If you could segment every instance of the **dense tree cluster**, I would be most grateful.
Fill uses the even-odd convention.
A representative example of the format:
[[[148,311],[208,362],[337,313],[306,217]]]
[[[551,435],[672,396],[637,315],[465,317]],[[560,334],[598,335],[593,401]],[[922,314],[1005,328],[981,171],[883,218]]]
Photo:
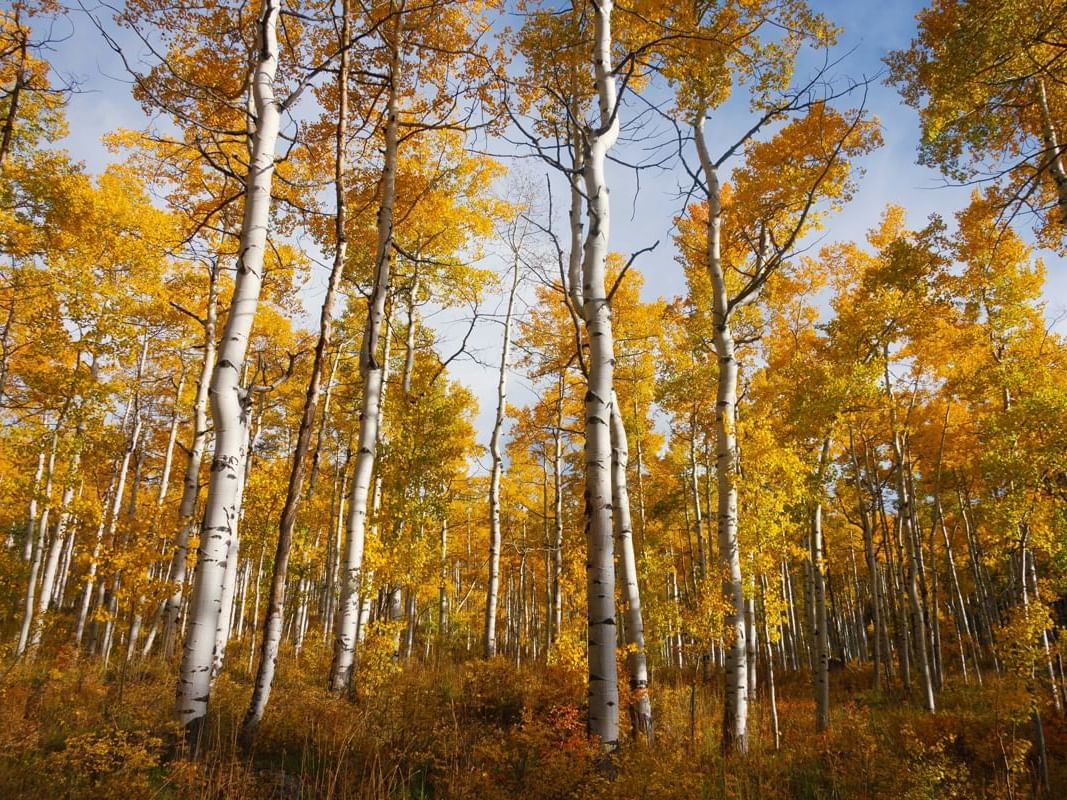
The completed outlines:
[[[1067,707],[1063,597],[1067,597],[1067,341],[1045,320],[1043,248],[1061,254],[1067,245],[1067,119],[1063,110],[1067,21],[1059,3],[936,0],[920,14],[912,48],[888,56],[889,80],[921,114],[920,160],[975,188],[965,209],[919,220],[890,205],[862,242],[834,236],[834,215],[850,202],[882,134],[863,83],[838,77],[835,25],[802,0],[682,4],[601,0],[562,6],[465,0],[129,2],[120,12],[68,12],[120,55],[152,126],[110,134],[113,164],[95,176],[63,152],[66,92],[49,69],[49,22],[66,11],[46,0],[16,0],[0,17],[0,653],[28,665],[64,650],[103,668],[165,662],[187,756],[203,753],[218,680],[228,672],[248,679],[241,742],[251,747],[286,663],[318,664],[314,680],[340,699],[365,697],[402,666],[494,659],[580,671],[586,685],[585,728],[609,761],[628,737],[656,746],[658,680],[691,680],[720,682],[718,745],[726,758],[751,750],[752,704],[782,744],[775,682],[809,681],[816,733],[836,724],[831,689],[841,669],[930,713],[949,687],[1012,679],[1026,690],[1026,736],[1037,793],[1050,788],[1046,719]],[[666,174],[682,188],[672,228],[638,254],[616,252],[609,181],[618,163]],[[453,368],[478,359],[494,379],[491,435],[476,432],[477,401]],[[683,296],[651,299],[664,249],[685,273]],[[740,95],[748,115],[740,127],[723,109]]]

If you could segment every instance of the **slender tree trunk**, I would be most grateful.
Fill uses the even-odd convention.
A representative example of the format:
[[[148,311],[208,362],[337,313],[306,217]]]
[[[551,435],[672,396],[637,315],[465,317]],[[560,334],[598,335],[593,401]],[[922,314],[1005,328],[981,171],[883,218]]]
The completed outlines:
[[[747,713],[747,676],[743,586],[737,530],[738,525],[736,443],[736,414],[738,367],[734,351],[734,341],[730,327],[727,287],[720,254],[722,211],[718,174],[708,152],[704,136],[704,112],[702,108],[694,123],[694,135],[708,190],[707,256],[712,290],[714,342],[718,374],[715,420],[716,448],[716,469],[718,485],[718,534],[719,556],[723,582],[722,591],[728,603],[724,626],[728,640],[725,661],[726,680],[722,729],[722,747],[724,752],[746,753],[748,748]]]
[[[507,387],[507,375],[509,359],[512,319],[520,272],[520,262],[516,252],[512,270],[512,279],[506,307],[500,365],[498,374],[496,415],[490,441],[490,453],[492,460],[489,494],[489,573],[486,594],[486,606],[484,622],[483,653],[485,658],[491,658],[496,655],[496,623],[499,582],[501,539],[500,510],[500,483],[503,466],[503,456],[501,438],[506,415]]]
[[[360,366],[363,388],[357,451],[348,510],[347,535],[342,588],[338,611],[330,685],[334,692],[342,692],[350,686],[359,621],[359,601],[363,572],[362,565],[369,493],[377,448],[384,363],[378,361],[378,346],[390,284],[398,143],[398,87],[400,26],[397,20],[392,27],[392,41],[388,43],[390,51],[389,82],[384,136],[385,147],[377,228],[377,244],[373,284],[360,354]]]
[[[823,546],[822,515],[822,500],[816,500],[812,515],[810,555],[814,605],[814,615],[813,638],[815,647],[814,670],[814,690],[816,707],[815,726],[817,734],[828,730],[830,725],[829,672],[830,651],[826,599],[826,564]],[[823,475],[828,459],[830,442],[827,438],[823,443],[816,478],[816,491],[821,494]]]
[[[327,351],[331,344],[337,290],[343,274],[347,249],[345,175],[345,149],[347,144],[348,92],[348,63],[349,9],[348,0],[341,0],[341,54],[338,75],[339,108],[336,129],[335,168],[335,255],[320,313],[320,329],[304,401],[287,489],[286,499],[281,514],[271,583],[264,622],[260,657],[252,699],[243,722],[241,736],[247,740],[251,738],[266,709],[272,687],[280,643],[285,601],[285,592],[293,533],[307,464],[307,453],[310,445]]]
[[[871,607],[874,625],[873,656],[874,654],[873,687],[878,692],[881,688],[881,678],[883,666],[882,642],[884,635],[884,622],[881,610],[880,583],[877,561],[873,538],[873,529],[868,506],[864,498],[864,484],[853,438],[850,429],[850,451],[857,495],[858,511],[862,528],[865,554],[868,571],[871,595]]]
[[[765,576],[760,575],[760,618],[762,625],[762,635],[766,654],[767,670],[768,700],[770,705],[772,733],[775,751],[780,750],[781,740],[776,694],[774,660],[771,656],[771,647],[770,630],[767,617],[766,606],[766,600],[768,584]]]
[[[563,403],[565,388],[565,375],[561,372],[559,378],[559,391],[556,407],[556,418],[553,433],[553,519],[554,527],[551,564],[552,574],[552,588],[549,627],[551,632],[550,641],[554,641],[559,636],[562,625],[562,572],[563,528],[562,443]]]
[[[84,421],[79,414],[74,434],[74,451],[69,467],[69,473],[60,503],[60,513],[49,550],[42,579],[35,621],[29,645],[29,654],[31,658],[41,644],[45,626],[45,618],[55,594],[54,590],[63,548],[67,541],[66,529],[72,516],[71,508],[75,492],[75,481],[80,474],[81,444],[84,433]]]
[[[183,596],[187,570],[189,539],[196,525],[196,509],[200,486],[199,480],[208,434],[208,409],[211,375],[215,360],[217,319],[219,265],[215,260],[209,267],[207,303],[204,320],[204,356],[198,380],[192,415],[193,428],[191,446],[188,450],[178,512],[178,520],[174,551],[168,573],[168,581],[174,588],[162,606],[163,620],[162,648],[165,659],[171,659],[176,649],[178,616],[183,604]]]
[[[634,553],[632,524],[627,483],[628,443],[617,397],[613,391],[611,422],[612,446],[613,510],[616,541],[616,554],[620,572],[620,582],[624,637],[627,655],[626,660],[631,692],[629,712],[634,736],[644,736],[650,742],[655,739],[651,704],[648,689],[648,673],[636,559]]]
[[[24,600],[23,620],[15,653],[19,657],[25,654],[29,645],[36,606],[36,597],[37,585],[43,560],[48,531],[48,521],[50,516],[52,487],[60,429],[66,415],[66,409],[69,405],[69,400],[57,420],[51,438],[45,474],[45,483],[43,491],[44,507],[37,525],[37,533],[32,548],[31,568]]]
[[[251,160],[246,180],[244,215],[241,229],[239,255],[233,296],[211,382],[210,400],[215,436],[215,448],[190,602],[186,641],[177,686],[175,714],[185,731],[194,753],[198,751],[210,693],[211,669],[222,602],[222,587],[234,529],[240,509],[236,503],[239,488],[237,478],[246,454],[244,450],[248,395],[239,382],[261,289],[275,155],[281,108],[274,94],[274,79],[278,64],[277,28],[280,4],[275,0],[265,0],[258,20],[256,63],[252,81],[256,118]]]
[[[1067,226],[1067,170],[1064,166],[1062,151],[1050,111],[1045,82],[1043,78],[1036,78],[1037,97],[1042,123],[1042,140],[1045,150],[1045,163],[1052,177],[1055,186],[1060,225]]]
[[[31,559],[36,540],[35,536],[38,518],[38,502],[40,494],[40,485],[43,477],[46,460],[46,453],[43,448],[38,454],[37,465],[33,480],[27,514],[26,532],[23,543],[22,560],[28,563]]]

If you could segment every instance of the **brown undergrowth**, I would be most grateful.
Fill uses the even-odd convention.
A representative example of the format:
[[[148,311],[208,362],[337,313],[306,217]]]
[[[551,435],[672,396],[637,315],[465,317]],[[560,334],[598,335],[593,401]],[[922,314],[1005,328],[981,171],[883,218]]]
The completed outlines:
[[[502,660],[401,668],[384,662],[367,669],[355,699],[335,699],[322,688],[326,652],[313,649],[298,661],[285,652],[271,706],[251,750],[240,750],[235,733],[251,691],[246,674],[224,675],[216,686],[204,757],[194,762],[174,756],[178,732],[170,719],[175,667],[157,659],[103,672],[99,664],[62,650],[52,661],[12,667],[0,682],[0,796],[9,800],[48,798],[156,798],[163,800],[331,798],[468,798],[476,800],[511,798],[762,798],[887,798],[910,800],[1012,800],[1034,796],[1028,697],[1024,687],[1006,679],[987,679],[983,687],[951,683],[940,696],[941,710],[929,716],[898,691],[876,694],[866,689],[867,673],[844,671],[835,675],[832,731],[813,734],[813,701],[804,675],[778,677],[782,748],[774,752],[766,697],[751,705],[751,744],[748,756],[721,758],[718,738],[720,686],[680,673],[655,674],[653,698],[657,721],[655,746],[624,742],[608,780],[597,751],[584,734],[581,672],[566,666],[518,665]],[[1050,714],[1045,719],[1053,798],[1067,796],[1067,725]]]

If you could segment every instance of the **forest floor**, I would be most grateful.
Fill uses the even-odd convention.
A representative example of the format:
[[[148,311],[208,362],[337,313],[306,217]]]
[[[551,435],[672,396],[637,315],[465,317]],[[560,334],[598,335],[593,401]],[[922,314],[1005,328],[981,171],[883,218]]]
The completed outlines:
[[[581,670],[541,664],[519,667],[509,661],[374,666],[363,671],[357,700],[335,699],[322,688],[328,665],[326,650],[316,646],[297,659],[285,652],[268,712],[250,751],[238,747],[236,731],[251,692],[249,675],[226,673],[216,684],[203,758],[193,761],[174,757],[177,729],[171,719],[175,666],[158,659],[106,670],[68,649],[49,661],[16,665],[0,676],[0,798],[189,799],[354,798],[687,798],[849,798],[1010,799],[1033,797],[1032,733],[1025,687],[987,675],[983,687],[952,682],[940,693],[938,713],[928,714],[898,691],[873,693],[868,672],[846,669],[832,673],[832,730],[819,736],[813,732],[814,706],[805,674],[778,677],[781,748],[774,752],[766,695],[751,704],[751,752],[725,759],[719,753],[722,684],[693,682],[691,674],[654,674],[655,745],[627,742],[608,766],[585,736]],[[1052,799],[1067,797],[1067,721],[1049,714],[1045,722]]]

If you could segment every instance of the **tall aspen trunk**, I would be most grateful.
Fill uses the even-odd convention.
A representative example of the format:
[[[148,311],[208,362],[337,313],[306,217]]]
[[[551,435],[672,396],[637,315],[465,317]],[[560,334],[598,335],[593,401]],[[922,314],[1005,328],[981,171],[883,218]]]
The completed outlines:
[[[38,502],[41,482],[43,477],[46,460],[46,453],[43,448],[38,454],[37,467],[34,475],[28,507],[25,537],[23,543],[22,560],[30,562],[35,542],[35,535],[38,516]]]
[[[341,595],[338,607],[333,658],[329,683],[333,692],[341,692],[350,687],[359,622],[363,556],[370,486],[377,451],[384,364],[378,360],[378,347],[390,285],[398,144],[398,95],[397,78],[399,71],[400,25],[397,19],[392,26],[387,101],[384,136],[385,144],[381,184],[381,197],[377,223],[377,244],[373,285],[368,305],[368,312],[360,353],[360,370],[363,383],[357,453],[351,485],[347,523],[347,534]]]
[[[1067,227],[1067,170],[1064,166],[1062,148],[1058,141],[1058,135],[1054,125],[1049,105],[1046,86],[1043,78],[1036,78],[1037,97],[1042,125],[1042,140],[1046,153],[1046,165],[1053,179],[1057,197],[1060,224]]]
[[[246,354],[261,289],[276,148],[281,108],[274,95],[274,79],[278,64],[277,28],[280,5],[279,0],[266,0],[257,22],[256,63],[251,85],[256,115],[249,171],[246,178],[244,207],[234,293],[213,372],[209,393],[215,437],[215,448],[190,601],[186,640],[177,684],[175,714],[185,731],[194,753],[198,750],[208,707],[212,663],[222,603],[222,587],[238,513],[239,472],[246,455],[244,451],[248,393],[240,385],[239,377]]]
[[[178,383],[175,387],[175,394],[164,457],[164,462],[161,474],[159,490],[157,496],[153,526],[158,531],[169,486],[173,465],[173,457],[180,421],[179,407],[186,377],[183,363]],[[131,661],[135,656],[143,619],[144,594],[137,597],[127,642],[126,662]],[[161,605],[152,622],[144,647],[144,654],[149,653],[156,636],[163,609]],[[150,583],[158,573],[158,564],[151,563],[146,576]],[[165,552],[165,542],[161,536],[160,548]]]
[[[84,432],[84,421],[80,415],[74,433],[74,451],[69,467],[69,473],[60,503],[60,512],[54,534],[49,549],[42,578],[35,619],[27,653],[32,656],[40,646],[43,637],[46,616],[54,597],[54,591],[63,548],[67,540],[66,530],[72,515],[71,508],[75,492],[75,479],[79,476],[81,456],[81,442]]]
[[[77,645],[81,644],[87,621],[99,564],[100,551],[105,538],[113,539],[122,502],[130,459],[137,447],[142,426],[139,415],[134,418],[134,423],[121,461],[115,463],[112,472],[107,506],[99,524],[90,560],[76,624],[75,641]],[[120,428],[125,428],[134,412],[136,401],[132,398],[128,403]]]
[[[927,627],[919,593],[920,565],[919,543],[914,526],[913,498],[905,471],[909,468],[906,460],[902,433],[898,431],[894,395],[890,378],[888,344],[883,347],[885,392],[889,404],[890,432],[895,463],[898,527],[904,542],[907,561],[906,590],[911,614],[912,642],[915,648],[916,662],[923,694],[924,707],[931,712],[935,710],[934,680],[929,660],[927,644]],[[906,649],[909,640],[905,637],[903,641]]]
[[[697,428],[695,410],[691,415],[690,459],[691,477],[691,490],[693,502],[694,530],[696,538],[698,560],[695,581],[698,586],[703,582],[707,574],[707,557],[705,545],[703,526],[703,518],[700,497],[700,490],[696,454],[696,444]]]
[[[610,227],[610,204],[605,170],[606,158],[619,133],[618,104],[612,62],[611,16],[614,0],[593,0],[594,24],[594,62],[599,112],[599,129],[586,131],[583,174],[586,192],[588,229],[583,249],[582,266],[582,316],[588,335],[589,351],[587,392],[585,398],[586,464],[585,503],[587,554],[588,643],[588,669],[589,683],[588,730],[607,752],[616,749],[618,742],[618,695],[616,659],[615,578],[612,542],[613,538],[610,421],[613,389],[614,349],[611,312],[605,284]]]
[[[553,434],[553,522],[554,526],[552,546],[551,563],[552,577],[550,618],[547,623],[550,631],[549,642],[554,641],[560,634],[562,623],[562,597],[563,527],[562,446],[563,401],[565,390],[565,375],[561,372],[559,378],[559,393],[556,406],[556,418]]]
[[[874,661],[873,688],[877,691],[881,689],[881,680],[883,665],[882,645],[884,634],[884,621],[881,608],[880,581],[873,537],[873,525],[870,518],[869,507],[864,499],[865,485],[861,477],[861,472],[854,441],[850,429],[850,451],[857,495],[858,511],[862,528],[865,558],[868,571],[871,599],[871,609],[874,625],[873,657]]]
[[[33,541],[31,567],[24,598],[23,619],[15,652],[18,657],[26,653],[30,640],[36,606],[37,585],[44,556],[44,550],[47,542],[48,524],[50,514],[52,486],[60,431],[69,403],[69,399],[56,422],[52,433],[45,473],[45,483],[43,491],[44,508],[38,521],[36,536]]]
[[[714,339],[718,376],[715,418],[716,450],[716,468],[718,487],[717,527],[722,588],[728,607],[724,622],[727,638],[725,660],[726,680],[722,729],[722,747],[724,752],[746,753],[748,747],[746,637],[744,621],[744,593],[737,534],[738,514],[737,502],[736,415],[738,368],[735,356],[725,275],[721,258],[721,235],[722,209],[717,169],[710,157],[704,137],[704,109],[700,110],[694,123],[694,135],[708,190],[707,253],[712,292]]]
[[[304,401],[287,489],[286,499],[281,514],[272,576],[263,628],[260,657],[253,695],[242,725],[241,737],[250,739],[263,716],[270,696],[280,644],[285,602],[285,592],[293,533],[307,465],[307,453],[310,445],[327,351],[331,343],[337,291],[343,274],[347,249],[345,177],[345,150],[347,145],[349,4],[347,0],[342,0],[340,40],[341,53],[337,82],[339,102],[335,149],[335,248],[334,259],[320,313],[320,329]],[[301,631],[296,638],[301,642],[303,635]]]
[[[489,494],[489,522],[490,528],[489,551],[489,573],[486,594],[486,607],[484,621],[483,654],[486,659],[496,656],[496,622],[499,585],[500,553],[502,543],[500,517],[500,483],[503,466],[503,454],[501,446],[501,439],[506,413],[507,391],[507,376],[511,339],[512,318],[519,280],[520,263],[517,252],[512,268],[512,279],[505,312],[503,338],[497,388],[497,407],[490,442],[490,452],[492,460]]]
[[[654,738],[652,710],[648,689],[648,672],[636,561],[633,544],[633,534],[627,483],[628,443],[617,397],[613,391],[611,423],[612,445],[613,510],[615,528],[617,561],[619,566],[622,609],[624,623],[624,640],[627,647],[627,666],[631,691],[629,712],[634,735],[644,737],[651,742]]]
[[[813,641],[815,646],[814,669],[814,690],[816,707],[815,724],[816,732],[825,732],[830,726],[829,675],[830,651],[826,601],[826,566],[823,545],[822,516],[822,500],[816,500],[812,514],[810,555],[814,605]],[[821,494],[823,476],[828,457],[830,442],[827,438],[823,443],[816,478],[816,491]]]
[[[759,582],[760,592],[759,614],[764,645],[766,654],[768,697],[771,714],[771,722],[774,750],[779,751],[781,743],[781,737],[777,704],[774,665],[774,660],[771,656],[771,647],[770,630],[768,622],[766,609],[767,583],[766,577],[761,574]]]
[[[168,581],[174,588],[162,606],[163,621],[162,646],[164,658],[171,659],[176,649],[178,616],[182,607],[187,568],[189,539],[196,525],[196,509],[200,486],[199,479],[208,436],[208,405],[212,370],[215,362],[216,346],[219,264],[214,260],[209,268],[207,303],[203,324],[204,336],[204,355],[198,380],[192,415],[192,440],[187,455],[178,512],[178,522],[174,549],[168,573]]]

